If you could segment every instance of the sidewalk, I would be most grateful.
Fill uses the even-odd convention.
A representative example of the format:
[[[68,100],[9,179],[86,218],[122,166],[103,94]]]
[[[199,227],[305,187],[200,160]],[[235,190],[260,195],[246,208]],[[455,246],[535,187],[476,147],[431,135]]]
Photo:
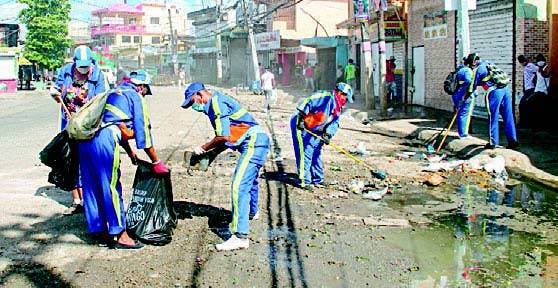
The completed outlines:
[[[491,150],[484,150],[488,133],[488,123],[486,119],[472,118],[472,131],[470,139],[459,139],[455,124],[444,145],[445,150],[455,154],[460,158],[467,159],[479,154],[500,155],[505,157],[507,170],[512,173],[515,177],[527,179],[553,188],[558,190],[558,134],[545,131],[538,131],[522,129],[517,131],[518,139],[521,145],[516,151],[504,148],[507,142],[502,128],[500,132],[500,144],[504,147]],[[403,138],[424,146],[428,143],[435,141],[438,136],[449,124],[453,116],[450,112],[415,106],[398,107],[386,117],[382,117],[379,110],[369,111],[363,111],[364,103],[354,102],[345,112],[363,123],[369,123],[373,132],[388,136]]]

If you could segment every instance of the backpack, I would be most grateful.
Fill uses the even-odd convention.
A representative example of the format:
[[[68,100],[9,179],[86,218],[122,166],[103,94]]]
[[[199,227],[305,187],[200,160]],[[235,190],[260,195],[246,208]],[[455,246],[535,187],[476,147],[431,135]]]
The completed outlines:
[[[458,86],[457,79],[457,71],[453,71],[449,73],[446,78],[443,85],[444,90],[447,94],[452,95],[456,92]]]
[[[497,85],[496,86],[500,88],[504,87],[510,83],[510,78],[507,74],[507,73],[502,70],[492,63],[488,63],[487,65],[487,69],[492,82],[493,82]]]
[[[110,90],[97,95],[90,100],[76,113],[71,117],[66,128],[70,138],[76,140],[86,140],[91,139],[100,128],[101,126],[102,118],[108,96],[109,95],[116,92],[120,94],[121,92],[117,90]]]

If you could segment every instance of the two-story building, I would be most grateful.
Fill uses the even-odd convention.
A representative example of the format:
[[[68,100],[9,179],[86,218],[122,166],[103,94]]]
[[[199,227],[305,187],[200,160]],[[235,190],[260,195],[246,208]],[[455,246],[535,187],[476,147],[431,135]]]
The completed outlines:
[[[125,4],[119,4],[92,11],[93,24],[91,28],[91,35],[96,48],[105,55],[111,55],[122,69],[131,70],[139,67],[147,69],[153,74],[164,73],[172,73],[177,65],[176,57],[173,57],[173,50],[180,46],[177,41],[173,42],[172,39],[183,39],[188,33],[188,24],[184,11],[176,6],[149,2],[133,6]]]

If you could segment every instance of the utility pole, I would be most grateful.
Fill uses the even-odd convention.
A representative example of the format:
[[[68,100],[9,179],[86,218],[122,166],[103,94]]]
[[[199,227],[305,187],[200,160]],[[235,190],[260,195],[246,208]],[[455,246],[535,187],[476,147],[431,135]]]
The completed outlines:
[[[381,112],[381,116],[387,116],[388,100],[388,96],[385,85],[386,85],[385,79],[386,73],[386,47],[385,36],[384,13],[384,7],[380,5],[378,13],[379,17],[378,24],[379,55],[379,66],[380,70],[379,81],[379,92]]]
[[[375,105],[374,96],[372,92],[372,76],[371,49],[369,41],[370,41],[368,27],[368,22],[360,24],[361,40],[361,51],[358,52],[361,53],[361,57],[364,61],[364,65],[361,64],[361,80],[364,79],[364,85],[360,85],[363,87],[363,93],[365,101],[366,109],[373,109]],[[365,49],[365,43],[368,42],[368,49]]]
[[[168,12],[170,31],[171,51],[172,55],[173,71],[173,75],[176,75],[177,73],[176,69],[177,57],[176,41],[172,24],[171,8],[168,8]]]
[[[470,43],[469,20],[469,16],[468,12],[469,8],[469,1],[457,1],[459,4],[458,10],[458,15],[459,23],[458,21],[459,28],[460,40],[459,47],[461,55],[460,59],[461,58],[466,57],[470,52]]]
[[[260,82],[260,77],[258,63],[255,39],[253,28],[253,20],[252,18],[253,14],[251,10],[248,17],[248,15],[245,15],[245,17],[247,22],[249,38],[251,51],[252,60],[252,64],[254,73],[254,82]]]
[[[216,0],[216,12],[217,16],[216,23],[216,33],[215,37],[216,37],[217,58],[216,60],[217,64],[217,80],[219,83],[221,82],[223,77],[222,72],[222,54],[221,33],[220,35],[221,29],[221,10],[222,0]]]

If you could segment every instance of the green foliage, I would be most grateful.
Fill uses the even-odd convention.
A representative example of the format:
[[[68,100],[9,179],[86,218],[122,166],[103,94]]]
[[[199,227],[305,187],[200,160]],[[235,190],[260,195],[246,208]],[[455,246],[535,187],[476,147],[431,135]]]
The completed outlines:
[[[71,41],[68,37],[68,27],[70,8],[69,0],[18,0],[19,3],[27,4],[28,8],[22,10],[19,16],[21,22],[27,26],[28,31],[25,42],[24,56],[29,60],[38,63],[42,68],[53,69],[60,67],[64,64],[65,51],[70,47]]]

